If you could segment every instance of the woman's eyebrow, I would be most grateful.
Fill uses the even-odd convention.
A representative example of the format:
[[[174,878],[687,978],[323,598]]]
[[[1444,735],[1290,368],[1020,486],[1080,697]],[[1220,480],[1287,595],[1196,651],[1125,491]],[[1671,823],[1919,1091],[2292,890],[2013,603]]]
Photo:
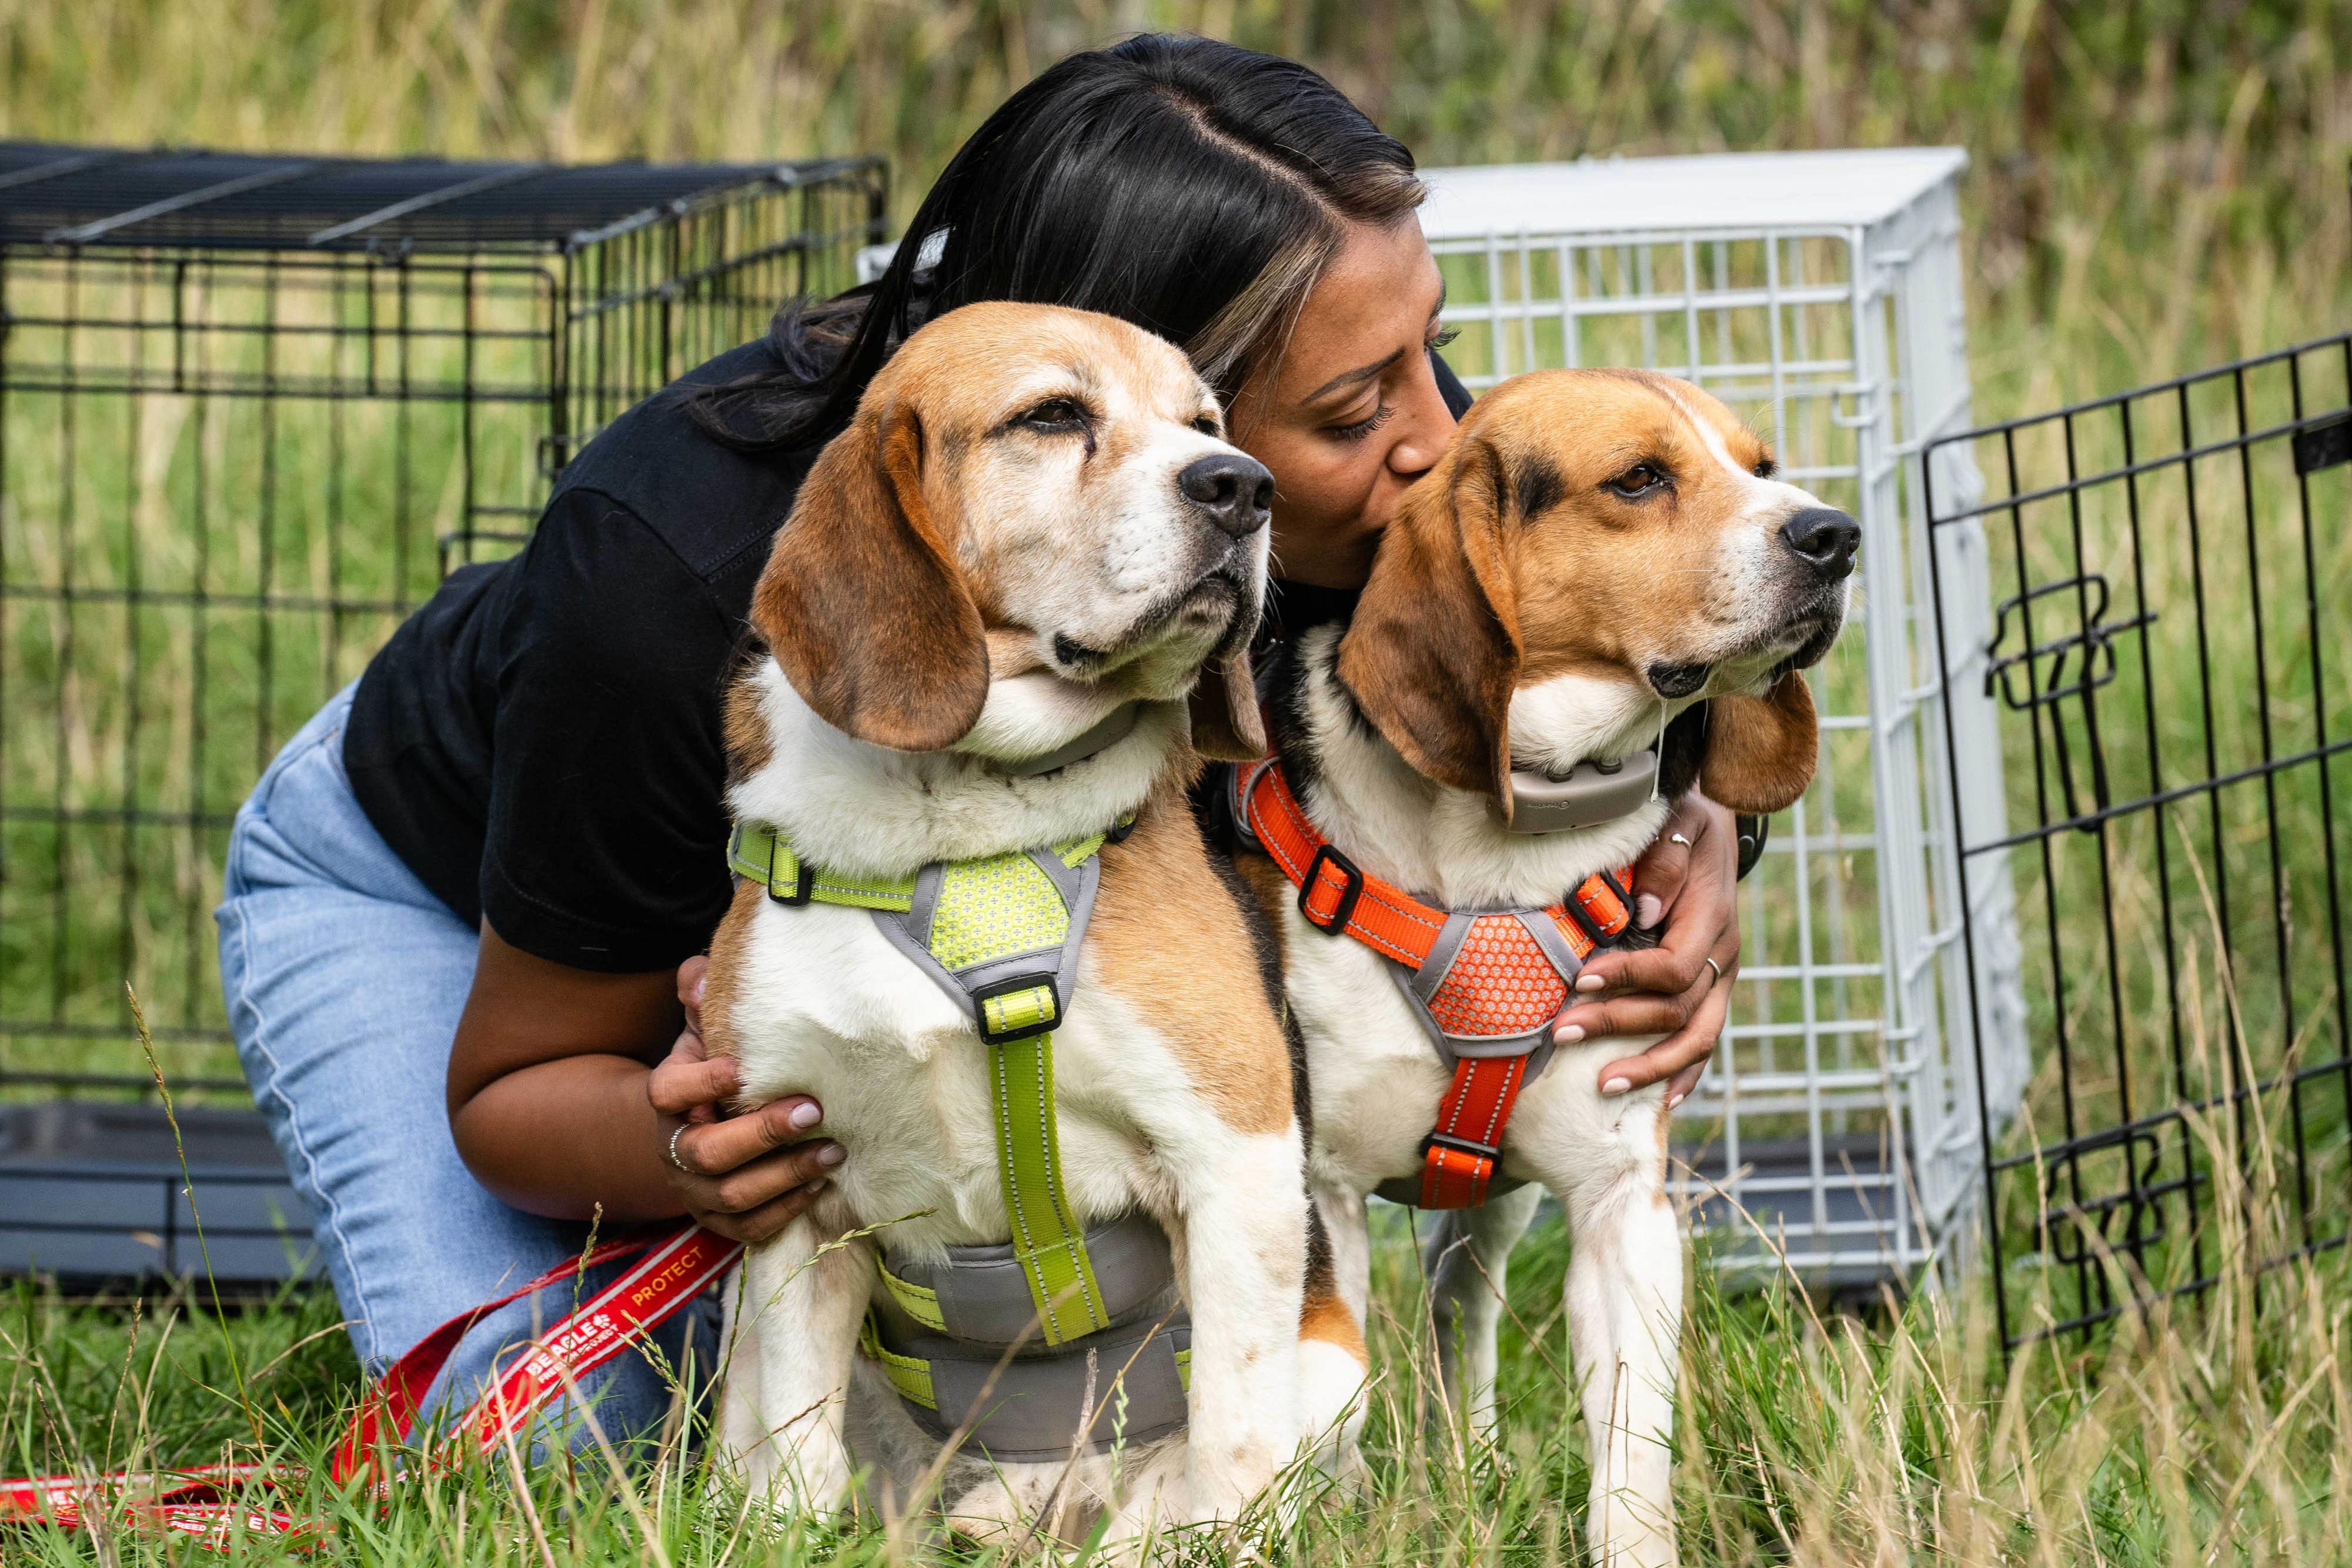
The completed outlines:
[[[1377,361],[1341,373],[1307,393],[1299,401],[1311,403],[1341,388],[1364,382],[1380,375],[1403,357],[1405,350],[1400,349]],[[1447,296],[1445,284],[1442,279],[1438,298],[1430,314],[1431,322],[1436,322],[1444,309]]]
[[[1313,402],[1343,387],[1364,382],[1375,378],[1402,359],[1405,350],[1400,348],[1375,362],[1343,372],[1307,394],[1300,402]]]

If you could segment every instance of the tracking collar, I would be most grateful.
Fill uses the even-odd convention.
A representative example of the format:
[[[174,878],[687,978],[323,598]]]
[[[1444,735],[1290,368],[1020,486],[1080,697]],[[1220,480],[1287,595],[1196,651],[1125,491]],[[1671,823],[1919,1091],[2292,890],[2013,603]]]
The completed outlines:
[[[1023,758],[986,758],[990,769],[1006,777],[1024,779],[1045,775],[1094,757],[1128,737],[1138,723],[1141,704],[1130,702],[1118,706],[1101,720],[1059,747],[1037,756]]]
[[[1564,775],[1515,768],[1508,777],[1512,810],[1505,828],[1514,834],[1534,835],[1593,827],[1622,818],[1656,797],[1660,759],[1655,746],[1616,760],[1580,760]]]

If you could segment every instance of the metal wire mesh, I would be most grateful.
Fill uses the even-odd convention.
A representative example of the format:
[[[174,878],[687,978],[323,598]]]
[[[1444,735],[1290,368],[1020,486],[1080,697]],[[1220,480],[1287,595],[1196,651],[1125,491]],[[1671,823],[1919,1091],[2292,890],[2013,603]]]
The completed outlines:
[[[2209,1290],[2227,1249],[2258,1269],[2344,1243],[2352,1057],[2346,991],[2345,874],[2352,870],[2351,702],[2345,686],[2347,593],[2352,583],[2352,336],[2341,336],[1940,442],[1989,476],[1989,497],[1937,485],[1930,507],[1934,531],[1982,530],[1999,602],[1990,635],[1937,623],[1949,662],[1974,661],[1997,714],[2017,829],[1960,809],[1962,857],[2004,870],[2019,886],[2032,1030],[2042,1058],[2014,1136],[1985,1139],[1986,1180],[2002,1333],[2008,1343],[2090,1326],[2155,1297]],[[1978,1007],[1968,1035],[1990,1042],[2002,1027]]]
[[[1978,1188],[1980,1111],[2002,1124],[2025,1078],[2023,1030],[2010,1028],[1987,1054],[1981,1099],[1974,1055],[1952,1055],[1952,1032],[1968,993],[1958,936],[1964,875],[1950,853],[1943,701],[1923,610],[1929,592],[1919,463],[1929,440],[1966,425],[1968,401],[1955,170],[1911,153],[1929,172],[1868,217],[1664,226],[1640,220],[1652,211],[1708,213],[1742,183],[1738,158],[1553,166],[1553,200],[1523,204],[1512,230],[1433,234],[1458,340],[1447,354],[1474,389],[1532,368],[1642,364],[1696,382],[1768,434],[1786,476],[1854,515],[1865,530],[1856,612],[1832,656],[1811,674],[1823,737],[1815,785],[1774,827],[1764,862],[1743,888],[1743,956],[1731,1022],[1700,1092],[1677,1120],[1696,1223],[1715,1229],[1717,1260],[1732,1269],[1784,1266],[1828,1285],[1863,1286],[1948,1257]],[[1976,952],[1989,1017],[2015,1019],[2014,943],[2001,938],[2009,885],[1988,873],[1964,883],[1987,936]],[[1870,154],[1781,155],[1768,183],[1777,191],[1838,184],[1874,174]],[[1985,621],[1980,561],[1947,561],[1955,618]],[[1983,698],[1960,689],[1955,723],[1965,741],[1990,734]],[[2000,770],[1975,747],[1971,798],[1999,810]],[[1461,172],[1500,185],[1502,170]]]
[[[138,1073],[123,979],[133,979],[175,1081],[235,1084],[212,948],[211,912],[232,813],[276,747],[455,566],[517,549],[560,465],[611,416],[707,357],[758,335],[779,300],[849,287],[856,247],[878,236],[886,189],[877,161],[745,168],[581,168],[113,153],[0,145],[0,1076]]]

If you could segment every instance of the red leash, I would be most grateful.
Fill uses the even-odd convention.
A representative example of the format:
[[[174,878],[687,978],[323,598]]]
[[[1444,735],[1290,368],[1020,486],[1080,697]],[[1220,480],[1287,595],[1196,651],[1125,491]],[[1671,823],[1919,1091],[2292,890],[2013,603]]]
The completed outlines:
[[[743,1246],[688,1223],[668,1233],[614,1241],[557,1265],[513,1291],[451,1318],[402,1356],[365,1396],[335,1451],[329,1476],[339,1486],[364,1474],[377,1448],[406,1440],[415,1427],[421,1400],[466,1333],[487,1313],[586,1269],[639,1253],[640,1261],[529,1346],[453,1427],[452,1442],[469,1433],[481,1454],[494,1451],[550,1398],[669,1318],[725,1273]],[[324,1528],[249,1497],[275,1486],[270,1466],[236,1463],[173,1471],[53,1476],[0,1481],[0,1517],[43,1520],[66,1528],[85,1527],[93,1509],[119,1508],[125,1519],[225,1547],[239,1531],[315,1542]]]

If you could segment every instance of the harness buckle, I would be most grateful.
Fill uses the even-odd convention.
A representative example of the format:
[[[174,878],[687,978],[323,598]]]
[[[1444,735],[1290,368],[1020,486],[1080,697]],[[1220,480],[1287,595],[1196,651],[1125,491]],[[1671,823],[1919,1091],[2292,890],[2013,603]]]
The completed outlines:
[[[1498,1145],[1488,1145],[1442,1131],[1433,1131],[1423,1140],[1423,1150],[1424,1157],[1433,1145],[1498,1163],[1501,1151]]]
[[[1585,910],[1576,892],[1571,892],[1560,906],[1583,934],[1595,952],[1603,947],[1612,939],[1613,934],[1602,928]],[[1630,914],[1631,904],[1629,901],[1626,906]]]
[[[791,906],[806,906],[812,900],[815,877],[814,865],[804,859],[797,860],[796,883],[793,892],[787,893],[780,891],[773,876],[772,864],[768,885],[769,895],[773,902]]]
[[[1056,977],[1052,972],[1013,976],[978,987],[970,992],[977,1028],[983,1043],[991,1045],[1009,1044],[1050,1032],[1060,1023],[1063,1008]],[[1043,1009],[998,1007],[992,1021],[989,1002],[1041,989],[1045,993]]]
[[[1329,934],[1344,934],[1366,884],[1364,874],[1349,859],[1327,841],[1317,850],[1299,885],[1297,904],[1301,915],[1311,925]],[[1310,907],[1310,899],[1321,885],[1320,873],[1327,862],[1339,871],[1345,879],[1336,905],[1328,920],[1318,919]]]

